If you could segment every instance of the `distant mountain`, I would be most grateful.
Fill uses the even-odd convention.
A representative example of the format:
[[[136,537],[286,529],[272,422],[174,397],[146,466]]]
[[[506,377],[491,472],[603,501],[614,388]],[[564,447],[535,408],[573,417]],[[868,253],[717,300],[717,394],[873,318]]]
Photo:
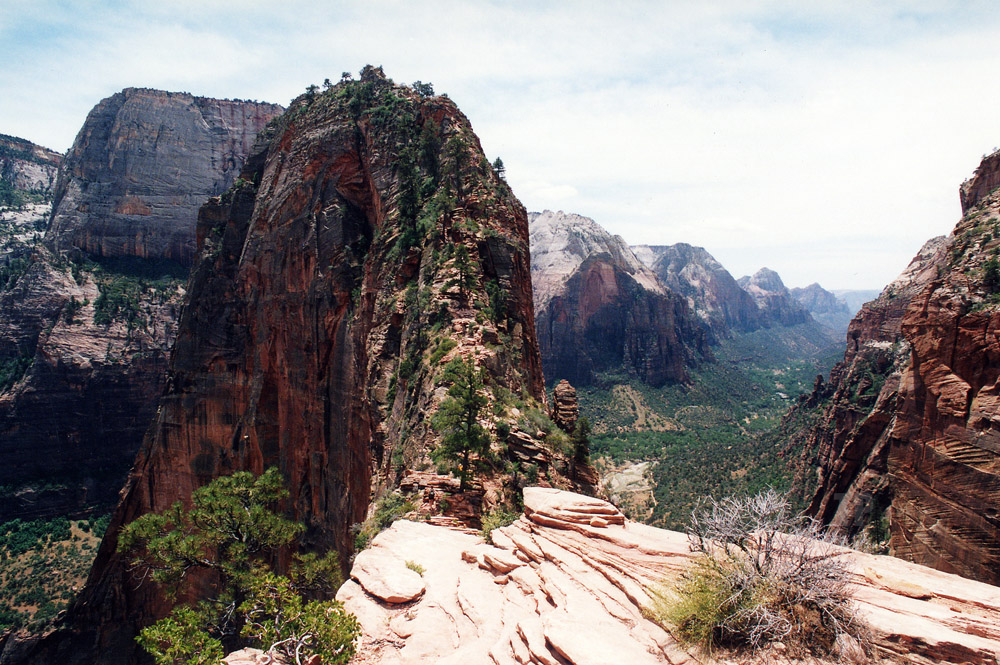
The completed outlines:
[[[667,288],[685,297],[689,306],[712,330],[719,337],[726,337],[730,330],[746,332],[758,329],[763,326],[763,317],[753,298],[743,290],[729,272],[703,248],[683,243],[666,246],[639,245],[630,247],[636,256],[652,269]]]
[[[778,273],[765,267],[757,271],[754,275],[741,277],[737,282],[756,302],[765,320],[773,324],[778,324],[784,326],[791,326],[809,322],[812,318],[806,308],[796,300],[785,286]]]
[[[874,289],[858,290],[835,289],[831,292],[846,303],[848,308],[851,312],[852,317],[858,313],[863,305],[877,298],[882,291]]]
[[[707,354],[709,336],[706,328],[689,308],[686,299],[664,287],[650,269],[640,261],[619,236],[613,236],[594,221],[578,215],[548,211],[530,214],[531,268],[539,343],[545,375],[550,383],[564,378],[579,386],[592,383],[601,372],[622,371],[653,387],[687,380],[689,367]]]
[[[809,311],[813,318],[838,333],[845,333],[853,315],[851,310],[844,301],[840,299],[833,293],[824,289],[817,283],[813,283],[804,288],[796,287],[790,289],[791,296]]]

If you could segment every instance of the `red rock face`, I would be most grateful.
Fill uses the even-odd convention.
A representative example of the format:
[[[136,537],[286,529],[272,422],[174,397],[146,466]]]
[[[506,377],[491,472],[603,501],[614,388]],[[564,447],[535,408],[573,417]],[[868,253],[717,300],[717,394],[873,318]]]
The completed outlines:
[[[533,323],[526,212],[489,165],[467,120],[446,97],[425,98],[384,78],[379,70],[366,69],[361,81],[345,83],[315,98],[301,97],[251,154],[238,185],[202,209],[198,234],[204,249],[189,283],[190,293],[173,353],[167,391],[129,481],[86,588],[62,632],[39,646],[35,657],[43,662],[69,641],[88,652],[127,658],[136,627],[165,612],[166,604],[145,586],[137,588],[115,550],[115,530],[144,512],[163,509],[215,477],[241,469],[281,468],[291,492],[285,510],[308,527],[303,547],[336,547],[345,561],[353,546],[348,527],[364,518],[371,496],[395,485],[406,468],[426,458],[439,437],[428,424],[444,392],[441,365],[460,354],[486,369],[489,392],[531,396],[544,403],[543,380]],[[436,366],[429,359],[446,338],[455,343]]]
[[[891,553],[906,559],[994,584],[1000,583],[1000,402],[998,398],[1000,313],[997,308],[1000,281],[994,261],[1000,246],[1000,198],[988,192],[996,158],[991,156],[962,188],[965,215],[949,239],[929,242],[900,279],[888,287],[876,302],[866,305],[851,324],[845,360],[831,373],[831,398],[818,425],[808,434],[805,458],[817,474],[818,486],[809,508],[813,514],[851,536],[866,525],[881,505],[888,508]]]

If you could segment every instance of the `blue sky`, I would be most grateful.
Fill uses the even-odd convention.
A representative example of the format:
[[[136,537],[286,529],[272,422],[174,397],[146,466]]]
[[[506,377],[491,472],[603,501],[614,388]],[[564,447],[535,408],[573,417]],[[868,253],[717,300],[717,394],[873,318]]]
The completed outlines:
[[[397,82],[429,81],[456,101],[473,123],[489,157],[503,157],[511,185],[529,210],[558,209],[590,216],[631,243],[703,245],[738,277],[765,265],[778,271],[791,287],[818,281],[828,288],[879,288],[898,274],[927,238],[950,232],[959,216],[957,186],[1000,141],[1000,4],[993,2],[502,2],[460,1],[282,2],[184,0],[86,3],[4,0],[0,20],[0,133],[17,135],[58,150],[67,150],[87,113],[99,100],[127,86],[153,87],[218,97],[252,98],[284,104],[311,84],[377,63]]]

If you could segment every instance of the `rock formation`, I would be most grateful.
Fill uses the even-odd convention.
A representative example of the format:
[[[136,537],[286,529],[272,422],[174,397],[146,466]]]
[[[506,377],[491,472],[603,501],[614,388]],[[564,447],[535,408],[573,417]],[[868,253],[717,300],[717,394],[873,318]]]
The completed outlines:
[[[48,197],[52,195],[58,169],[62,159],[61,154],[34,144],[29,141],[15,137],[0,134],[0,183],[4,183],[13,190]],[[0,206],[5,202],[0,201]]]
[[[645,617],[653,587],[675,578],[692,563],[686,536],[629,521],[610,503],[566,492],[529,488],[524,491],[525,513],[515,524],[492,531],[492,546],[473,534],[418,522],[400,521],[378,536],[337,596],[359,619],[363,630],[356,661],[369,664],[482,663],[509,665],[535,663],[571,665],[670,663],[675,665],[712,662],[701,654],[686,650],[665,630]],[[1000,589],[895,559],[846,550],[844,555],[853,574],[852,590],[858,613],[873,629],[873,662],[993,664],[1000,658]],[[752,660],[757,663],[802,663],[784,656],[779,645]],[[722,663],[750,662],[748,658],[716,653]],[[409,561],[425,569],[420,575],[406,568]]]
[[[171,259],[190,266],[196,251],[194,222],[198,208],[209,198],[227,189],[237,177],[257,133],[284,109],[273,104],[232,100],[219,100],[157,90],[128,88],[100,102],[90,113],[65,159],[64,173],[55,190],[55,210],[47,240],[57,252],[77,248],[97,257],[133,256]]]
[[[151,90],[128,89],[100,102],[88,117],[62,167],[55,189],[55,202],[44,244],[26,244],[18,253],[18,275],[0,287],[0,365],[18,369],[0,389],[0,451],[6,463],[0,469],[0,519],[111,509],[165,387],[167,358],[175,337],[187,268],[170,259],[189,260],[194,243],[198,208],[211,196],[223,192],[234,180],[257,131],[282,109],[274,105],[209,99]]]
[[[685,297],[690,308],[709,325],[716,337],[721,338],[727,337],[731,331],[746,332],[758,329],[764,325],[763,317],[755,301],[736,281],[728,271],[703,248],[683,243],[666,246],[653,246],[643,245],[631,247],[637,257],[653,270],[662,283],[672,291]]]
[[[996,257],[1000,249],[1000,199],[988,184],[1000,161],[1000,153],[986,159],[973,179],[962,185],[963,217],[949,238],[930,241],[899,280],[890,285],[877,300],[865,306],[851,324],[845,359],[830,376],[831,398],[818,425],[806,437],[804,484],[810,488],[813,467],[818,485],[810,506],[814,514],[851,535],[887,515],[890,552],[905,559],[992,583],[1000,583],[1000,425],[1000,403],[995,399],[997,376],[1000,275]]]
[[[789,291],[794,300],[803,306],[816,321],[830,328],[838,334],[845,332],[852,318],[853,314],[846,303],[834,294],[824,289],[817,282],[803,288],[795,287]]]
[[[579,411],[576,390],[569,382],[563,379],[555,386],[553,393],[552,420],[562,429],[567,432],[572,432],[579,416]]]
[[[603,371],[622,371],[652,386],[687,380],[687,369],[708,355],[708,331],[692,314],[683,298],[666,289],[651,271],[638,260],[620,237],[611,235],[592,220],[575,215],[547,211],[531,215],[532,271],[533,287],[536,292],[536,317],[541,355],[550,381],[564,378],[577,385],[589,385]]]
[[[234,187],[202,208],[197,234],[203,250],[189,280],[189,294],[171,360],[167,390],[126,487],[88,582],[60,630],[30,648],[32,662],[52,662],[72,644],[75,662],[89,662],[99,653],[106,662],[123,662],[133,653],[135,628],[164,613],[165,603],[149,585],[137,586],[115,549],[117,529],[143,512],[161,510],[213,478],[240,469],[281,468],[291,492],[285,512],[308,526],[302,548],[335,547],[346,561],[354,545],[349,526],[364,519],[370,500],[397,485],[408,470],[425,466],[440,437],[430,425],[448,384],[444,365],[461,357],[485,370],[491,417],[506,419],[512,435],[520,412],[545,404],[543,377],[534,331],[526,211],[488,163],[467,119],[447,97],[427,96],[386,79],[379,68],[366,67],[359,80],[345,81],[325,92],[305,94],[259,139]],[[498,484],[483,476],[485,504],[503,500],[507,475],[497,472]],[[538,456],[554,458],[540,441]]]
[[[759,270],[752,276],[743,276],[737,282],[756,302],[765,320],[773,325],[790,326],[809,322],[811,318],[807,309],[794,299],[776,272],[765,267]]]

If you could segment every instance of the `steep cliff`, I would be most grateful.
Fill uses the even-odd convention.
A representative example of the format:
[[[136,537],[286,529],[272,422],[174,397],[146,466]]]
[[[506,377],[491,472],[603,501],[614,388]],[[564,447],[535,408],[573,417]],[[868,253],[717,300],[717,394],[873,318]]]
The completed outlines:
[[[838,334],[845,332],[852,318],[852,313],[847,304],[834,294],[824,289],[817,283],[813,283],[804,288],[796,287],[789,290],[792,298],[804,307],[815,320],[831,329]]]
[[[974,178],[961,187],[964,216],[948,239],[931,241],[899,281],[889,286],[878,300],[866,306],[851,324],[845,360],[830,378],[835,397],[825,411],[824,423],[811,434],[807,455],[815,455],[819,484],[810,506],[816,515],[852,534],[873,521],[888,528],[888,548],[893,555],[995,584],[1000,578],[1000,439],[1000,402],[996,398],[1000,281],[997,256],[1000,251],[1000,199],[990,185],[1000,154],[987,157]],[[888,524],[879,519],[885,509]],[[850,406],[861,396],[867,401]]]
[[[736,281],[728,271],[703,248],[682,243],[668,246],[635,246],[631,248],[637,257],[652,269],[664,285],[672,291],[686,297],[689,307],[708,324],[717,337],[726,337],[732,331],[748,332],[761,328],[764,324],[762,315],[755,301]]]
[[[706,328],[691,312],[684,298],[665,288],[651,271],[632,252],[620,237],[611,235],[592,220],[579,216],[547,211],[531,215],[532,278],[536,296],[536,319],[543,362],[550,380],[567,379],[573,384],[588,385],[602,372],[622,372],[653,386],[686,381],[689,367],[706,357],[710,337]]]
[[[92,256],[168,258],[190,266],[196,251],[193,219],[206,199],[227,189],[237,176],[257,133],[284,109],[273,104],[233,100],[219,100],[157,90],[128,88],[101,101],[90,113],[65,159],[64,171],[55,190],[55,208],[48,241],[57,252],[77,247]]]
[[[757,271],[754,275],[741,277],[737,282],[756,302],[766,324],[770,325],[791,326],[808,322],[812,319],[805,307],[795,300],[776,272],[765,267]]]
[[[34,194],[37,198],[47,199],[51,197],[62,155],[20,138],[0,134],[0,205],[17,205]]]
[[[128,89],[101,102],[89,115],[60,171],[49,228],[41,245],[29,237],[0,260],[0,385],[0,453],[6,462],[0,469],[0,519],[111,509],[165,386],[168,353],[173,343],[187,269],[178,262],[194,244],[198,206],[232,184],[263,121],[279,112],[281,107],[256,103],[214,100],[158,91]],[[108,256],[126,248],[136,256]],[[122,243],[126,233],[134,244]]]
[[[281,468],[291,492],[285,510],[308,526],[302,547],[335,546],[346,561],[353,544],[349,526],[364,519],[371,498],[400,483],[408,470],[425,467],[440,437],[429,424],[447,386],[444,365],[460,356],[484,369],[493,418],[506,419],[512,437],[523,410],[544,401],[543,377],[534,331],[526,212],[486,159],[467,119],[447,97],[426,96],[386,79],[380,69],[367,67],[358,81],[345,81],[325,92],[304,95],[260,138],[234,188],[201,209],[198,234],[203,250],[189,282],[189,295],[171,361],[168,388],[127,485],[89,581],[61,631],[31,648],[35,662],[52,662],[70,643],[78,650],[74,662],[125,662],[134,651],[135,628],[164,611],[164,601],[147,585],[137,587],[115,550],[117,528],[143,512],[163,509],[212,478],[239,469]],[[487,503],[501,500],[510,489],[502,466],[481,478]],[[558,456],[538,442],[534,455],[544,461]],[[554,470],[548,480],[566,485]]]

